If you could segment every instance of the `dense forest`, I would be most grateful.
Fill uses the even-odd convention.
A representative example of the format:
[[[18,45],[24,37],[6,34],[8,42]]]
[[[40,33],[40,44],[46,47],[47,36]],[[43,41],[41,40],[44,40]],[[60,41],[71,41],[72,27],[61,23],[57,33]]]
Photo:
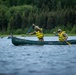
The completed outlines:
[[[12,33],[17,34],[25,34],[31,26],[34,23],[39,26],[43,28],[45,34],[46,33],[51,33],[59,28],[63,29],[64,30],[68,33],[71,33],[76,34],[76,0],[0,0],[0,34],[8,34]]]

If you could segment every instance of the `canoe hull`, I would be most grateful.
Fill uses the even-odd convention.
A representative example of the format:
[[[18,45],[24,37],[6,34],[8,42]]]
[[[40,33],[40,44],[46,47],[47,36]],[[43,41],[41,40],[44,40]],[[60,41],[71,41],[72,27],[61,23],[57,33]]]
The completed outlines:
[[[23,39],[14,37],[12,37],[12,43],[17,46],[20,45],[70,45],[67,43],[68,42],[71,44],[76,44],[76,40],[69,40],[66,42],[62,42],[58,41],[36,41]]]

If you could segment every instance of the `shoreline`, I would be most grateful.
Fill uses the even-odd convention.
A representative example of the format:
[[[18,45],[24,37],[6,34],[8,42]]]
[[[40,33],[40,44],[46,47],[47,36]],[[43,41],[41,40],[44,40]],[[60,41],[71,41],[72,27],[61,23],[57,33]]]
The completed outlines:
[[[14,36],[17,36],[26,37],[26,35],[27,34],[14,34]],[[3,34],[1,35],[0,33],[0,37],[4,37],[8,36],[6,37],[11,36],[7,34]],[[53,34],[44,34],[44,36],[56,36]],[[76,36],[76,34],[68,34],[68,36]],[[27,35],[28,36],[32,36],[30,37],[35,36],[37,35],[35,35]]]

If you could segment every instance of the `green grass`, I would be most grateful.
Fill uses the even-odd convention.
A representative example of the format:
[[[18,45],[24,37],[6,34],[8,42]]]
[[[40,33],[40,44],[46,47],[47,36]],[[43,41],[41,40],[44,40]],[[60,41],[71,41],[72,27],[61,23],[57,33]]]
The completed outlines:
[[[76,36],[76,34],[67,34],[70,36]]]
[[[24,36],[22,37],[29,36],[35,36],[37,35],[32,35],[20,34],[14,34],[14,36]],[[8,34],[0,34],[0,37],[4,37],[9,36]],[[44,34],[44,36],[56,36],[53,34]],[[68,34],[68,36],[76,36],[76,34]]]
[[[44,34],[44,36],[56,36],[53,34]],[[68,34],[68,36],[76,36],[76,34]]]

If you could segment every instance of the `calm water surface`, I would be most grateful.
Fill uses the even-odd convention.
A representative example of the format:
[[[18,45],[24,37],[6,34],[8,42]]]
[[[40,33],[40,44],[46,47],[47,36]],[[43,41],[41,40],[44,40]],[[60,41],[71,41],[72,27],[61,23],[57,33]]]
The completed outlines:
[[[41,46],[37,45],[19,46],[15,46],[11,43],[11,39],[7,39],[7,37],[5,37],[1,39],[0,37],[0,75],[76,75],[76,45],[43,45]],[[57,37],[45,37],[45,40],[58,40]],[[37,38],[35,37],[26,37],[26,39],[37,40]],[[76,36],[69,36],[69,39],[76,39]],[[19,37],[22,38],[24,37]]]

